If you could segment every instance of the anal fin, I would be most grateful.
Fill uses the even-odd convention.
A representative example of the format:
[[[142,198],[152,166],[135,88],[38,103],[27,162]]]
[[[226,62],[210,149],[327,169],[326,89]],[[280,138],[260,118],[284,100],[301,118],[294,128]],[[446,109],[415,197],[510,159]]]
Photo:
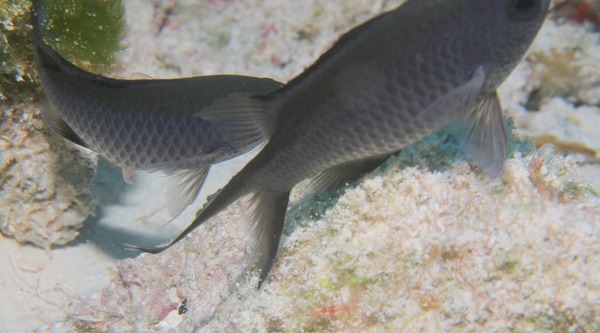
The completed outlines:
[[[232,147],[225,143],[214,150],[196,158],[178,160],[154,164],[147,169],[153,171],[164,171],[169,177],[167,192],[167,201],[168,209],[171,220],[175,219],[178,215],[196,199],[204,184],[210,167],[217,162],[231,158],[236,152]]]
[[[386,155],[380,157],[348,162],[330,168],[307,180],[308,192],[312,194],[333,191],[359,178],[365,174],[373,170],[384,162],[390,155]]]

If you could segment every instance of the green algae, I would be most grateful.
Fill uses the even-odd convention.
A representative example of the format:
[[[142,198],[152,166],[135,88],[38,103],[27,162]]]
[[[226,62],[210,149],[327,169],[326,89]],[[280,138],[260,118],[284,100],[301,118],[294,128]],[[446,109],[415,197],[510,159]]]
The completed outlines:
[[[51,1],[46,8],[47,18],[44,23],[46,29],[44,33],[46,39],[60,53],[67,58],[77,63],[84,64],[89,70],[102,72],[111,70],[115,61],[115,54],[123,49],[122,40],[125,32],[124,7],[120,0],[87,1],[69,0]]]
[[[568,181],[565,185],[560,194],[570,199],[578,199],[589,196],[600,197],[600,193],[593,187],[589,185],[582,184],[574,181]]]
[[[125,31],[124,6],[120,0],[85,1],[69,0],[57,0],[48,3],[45,7],[45,19],[42,23],[46,31],[43,32],[46,41],[69,60],[91,71],[98,72],[106,72],[114,69],[115,57],[118,52],[123,49],[122,39]],[[0,100],[7,101],[21,101],[35,96],[39,91],[36,87],[34,71],[32,64],[32,48],[30,36],[30,2],[23,0],[7,0],[0,3]]]

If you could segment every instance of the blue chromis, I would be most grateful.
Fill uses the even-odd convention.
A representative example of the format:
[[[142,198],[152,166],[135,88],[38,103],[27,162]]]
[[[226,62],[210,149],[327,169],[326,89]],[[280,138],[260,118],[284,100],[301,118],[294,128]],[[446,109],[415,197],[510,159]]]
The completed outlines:
[[[124,170],[124,177],[129,183],[131,174],[134,170],[163,171],[173,176],[167,194],[169,212],[173,218],[194,200],[203,183],[209,168],[212,164],[227,160],[248,151],[266,139],[267,132],[256,127],[223,137],[210,122],[197,115],[216,100],[234,93],[262,93],[278,89],[282,84],[271,79],[232,75],[218,75],[166,80],[119,80],[92,74],[70,63],[42,39],[42,19],[44,12],[41,2],[36,0],[32,12],[34,62],[44,90],[51,104],[43,110],[43,118],[55,132],[75,143],[93,150]]]
[[[259,288],[268,275],[276,257],[284,223],[290,192],[295,185],[309,178],[316,190],[331,189],[359,176],[373,167],[373,163],[403,148],[444,127],[450,128],[459,135],[464,148],[490,176],[501,174],[506,154],[507,132],[496,89],[522,58],[546,17],[550,0],[409,0],[401,6],[361,25],[342,36],[337,43],[310,67],[279,90],[265,94],[237,94],[220,100],[200,113],[200,117],[217,127],[219,132],[234,139],[238,130],[254,126],[269,133],[264,147],[197,215],[194,221],[171,243],[163,247],[140,247],[142,251],[157,253],[176,243],[197,227],[242,197],[247,205],[252,228],[254,261],[260,271]]]

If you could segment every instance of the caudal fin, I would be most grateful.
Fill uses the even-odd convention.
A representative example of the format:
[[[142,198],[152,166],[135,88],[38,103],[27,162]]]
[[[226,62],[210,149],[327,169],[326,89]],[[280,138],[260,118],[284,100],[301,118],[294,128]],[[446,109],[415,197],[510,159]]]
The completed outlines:
[[[261,189],[256,189],[250,182],[255,171],[251,163],[237,174],[197,215],[194,221],[178,236],[168,245],[160,247],[133,247],[141,251],[152,253],[158,253],[172,246],[196,228],[240,198],[249,195],[248,201],[253,239],[253,253],[255,257],[257,266],[261,269],[259,288],[267,276],[275,259],[283,227],[289,197],[289,193],[278,193]],[[265,144],[269,139],[273,129],[275,120],[271,118],[268,109],[268,102],[261,97],[244,94],[233,94],[228,97],[218,101],[197,115],[212,123],[224,142],[235,149],[241,150],[249,147],[253,148],[260,144]],[[188,188],[183,187],[185,193],[194,193],[199,186],[192,186]],[[185,194],[180,201],[186,204],[190,195]],[[202,184],[198,179],[197,184]]]
[[[266,190],[259,190],[250,194],[244,203],[246,207],[247,217],[251,225],[252,247],[252,255],[256,266],[260,271],[258,286],[259,290],[267,277],[273,265],[278,252],[278,248],[282,233],[289,199],[289,192],[283,193],[278,193]]]
[[[236,182],[236,176],[217,196],[200,211],[194,221],[178,236],[166,246],[156,247],[129,246],[132,248],[144,252],[156,254],[161,252],[175,244],[195,229],[246,193],[248,194],[243,202],[246,206],[247,216],[251,225],[252,253],[256,267],[260,270],[258,288],[260,288],[270,272],[278,252],[278,248],[282,233],[289,199],[289,192],[279,193],[266,190],[246,191],[242,184]]]

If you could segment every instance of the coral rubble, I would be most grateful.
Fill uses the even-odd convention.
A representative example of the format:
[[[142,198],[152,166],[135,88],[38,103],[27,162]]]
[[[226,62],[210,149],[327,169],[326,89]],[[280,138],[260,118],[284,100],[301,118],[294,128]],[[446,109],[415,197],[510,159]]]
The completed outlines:
[[[61,138],[47,131],[34,106],[18,103],[10,106],[0,114],[0,232],[21,242],[33,244],[46,249],[54,245],[63,245],[77,237],[77,230],[94,210],[97,202],[91,195],[92,182],[95,174],[96,158],[93,154],[73,147]]]
[[[94,313],[107,331],[134,330],[159,331],[166,326],[188,332],[198,328],[212,332],[239,332],[304,331],[308,332],[419,331],[430,332],[491,331],[510,326],[516,331],[551,330],[555,327],[591,332],[599,328],[600,294],[594,291],[600,287],[600,199],[594,194],[569,179],[576,166],[572,159],[555,156],[550,149],[511,158],[501,180],[492,180],[472,170],[463,159],[430,150],[434,145],[424,143],[414,152],[389,159],[387,164],[327,203],[331,207],[320,217],[302,205],[293,205],[302,211],[290,211],[295,217],[270,281],[258,292],[255,273],[244,272],[245,244],[239,226],[242,217],[235,209],[229,210],[165,253],[153,256],[146,255],[120,263],[118,276],[100,295],[84,300],[75,311],[81,319]],[[432,156],[454,160],[451,167],[440,172],[413,166],[416,156]],[[177,313],[184,299],[189,312]],[[72,325],[91,324],[78,319]]]

